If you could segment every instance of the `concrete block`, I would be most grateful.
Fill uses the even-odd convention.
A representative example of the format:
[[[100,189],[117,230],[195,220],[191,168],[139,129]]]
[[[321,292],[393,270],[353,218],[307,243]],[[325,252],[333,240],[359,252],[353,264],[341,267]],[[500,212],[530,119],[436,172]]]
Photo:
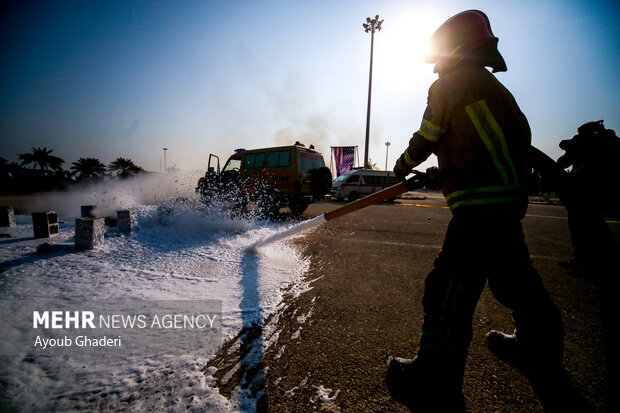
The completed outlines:
[[[0,227],[11,227],[16,225],[15,220],[15,216],[13,208],[10,206],[0,206]]]
[[[137,210],[133,209],[126,209],[122,210],[117,210],[118,226],[120,232],[126,233],[130,233],[134,229],[138,222]]]
[[[159,223],[163,225],[167,224],[169,220],[170,215],[172,215],[173,211],[173,207],[166,205],[159,205],[157,209],[158,219]]]
[[[105,225],[109,227],[116,227],[118,224],[118,218],[116,217],[111,217],[109,216],[104,218],[105,220]]]
[[[59,233],[58,216],[57,212],[53,211],[46,211],[42,212],[33,212],[32,214],[34,237],[37,238],[47,238],[51,236],[57,235]]]
[[[91,218],[96,218],[96,213],[95,215],[96,209],[96,205],[82,205],[81,208],[81,217],[84,218],[90,217]]]
[[[93,249],[103,245],[104,241],[105,223],[105,218],[93,218],[87,217],[85,218],[80,218],[76,219],[75,230],[75,247],[81,249]]]

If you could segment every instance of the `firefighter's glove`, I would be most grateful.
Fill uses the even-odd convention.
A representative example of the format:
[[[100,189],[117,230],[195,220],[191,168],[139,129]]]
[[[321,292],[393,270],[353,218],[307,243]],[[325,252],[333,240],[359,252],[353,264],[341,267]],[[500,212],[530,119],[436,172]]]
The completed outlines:
[[[403,155],[401,155],[397,161],[394,167],[394,172],[396,176],[396,177],[400,182],[404,182],[406,180],[406,176],[412,173],[412,171],[413,167],[408,165],[404,160]]]
[[[425,178],[425,186],[429,189],[436,189],[440,187],[441,187],[441,182],[440,178],[439,169],[436,167],[430,167],[426,169]]]

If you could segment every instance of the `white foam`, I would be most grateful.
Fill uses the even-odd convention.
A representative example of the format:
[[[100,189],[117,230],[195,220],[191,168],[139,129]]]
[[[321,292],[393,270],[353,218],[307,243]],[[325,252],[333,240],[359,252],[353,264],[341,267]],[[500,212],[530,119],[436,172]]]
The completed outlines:
[[[12,239],[0,240],[0,258],[2,273],[0,280],[0,299],[22,299],[53,298],[93,300],[131,298],[150,300],[170,299],[221,300],[223,305],[223,339],[233,338],[252,317],[264,318],[277,309],[282,300],[283,289],[294,295],[296,289],[306,288],[301,281],[309,265],[292,246],[284,244],[267,244],[255,254],[248,254],[248,247],[282,232],[292,232],[282,223],[233,219],[212,210],[206,212],[175,205],[166,225],[159,224],[156,206],[128,205],[138,208],[138,228],[129,235],[121,235],[116,228],[107,229],[104,247],[97,250],[75,253],[71,249],[73,242],[74,219],[63,218],[59,236],[44,240],[32,240],[32,224],[29,216],[17,216],[17,225],[2,231],[11,234]],[[7,397],[25,410],[34,405],[39,410],[116,410],[129,406],[129,410],[174,410],[190,405],[189,410],[221,412],[236,411],[249,402],[240,397],[227,400],[208,385],[215,371],[201,372],[208,360],[185,357],[156,357],[126,356],[110,357],[93,364],[89,358],[71,357],[42,357],[28,363],[20,358],[3,359],[0,375],[7,378],[5,389]],[[34,255],[37,245],[47,242],[62,246],[61,252],[44,255]],[[253,289],[251,298],[246,295]]]
[[[293,235],[300,233],[305,230],[315,227],[327,221],[326,220],[324,214],[316,217],[309,220],[303,221],[299,223],[292,226],[286,230],[280,231],[265,239],[257,242],[249,248],[257,248],[275,242],[285,239]]]
[[[321,403],[330,404],[330,403],[334,403],[336,399],[339,394],[340,390],[333,391],[332,389],[326,388],[321,385],[322,386],[315,387],[317,391],[317,397]]]

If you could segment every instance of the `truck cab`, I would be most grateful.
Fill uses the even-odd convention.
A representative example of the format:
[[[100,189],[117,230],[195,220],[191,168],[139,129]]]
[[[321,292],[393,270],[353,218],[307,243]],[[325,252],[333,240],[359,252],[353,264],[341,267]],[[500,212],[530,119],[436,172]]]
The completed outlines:
[[[289,207],[293,213],[301,213],[313,202],[321,199],[331,190],[332,173],[325,165],[322,154],[311,146],[307,148],[297,141],[294,145],[245,150],[239,149],[229,157],[221,171],[215,173],[211,166],[199,183],[196,190],[206,199],[216,195],[225,198],[233,198],[241,204],[254,203],[263,209],[275,211],[282,207]]]

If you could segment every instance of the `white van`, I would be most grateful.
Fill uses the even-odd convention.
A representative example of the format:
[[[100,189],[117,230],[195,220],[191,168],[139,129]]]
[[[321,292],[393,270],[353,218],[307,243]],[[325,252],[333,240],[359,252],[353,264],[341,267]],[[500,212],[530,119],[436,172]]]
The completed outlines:
[[[332,198],[335,198],[341,201],[346,197],[350,201],[354,201],[360,197],[371,194],[397,183],[396,177],[393,171],[382,171],[358,168],[340,176],[333,181],[330,193]]]

